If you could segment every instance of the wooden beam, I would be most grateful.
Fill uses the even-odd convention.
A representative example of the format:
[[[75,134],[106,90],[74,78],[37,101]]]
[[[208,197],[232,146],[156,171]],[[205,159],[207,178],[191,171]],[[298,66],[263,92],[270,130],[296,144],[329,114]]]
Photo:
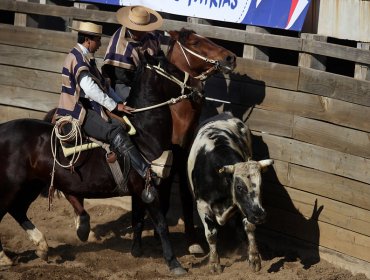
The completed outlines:
[[[317,195],[323,197],[368,210],[370,210],[370,189],[368,184],[333,174],[327,173],[326,172],[278,160],[274,160],[273,168],[269,168],[267,172],[263,174],[263,180],[265,184],[276,186],[280,186],[281,185]]]
[[[230,74],[230,78],[236,81],[240,80],[244,80],[248,79],[252,83],[254,79],[254,81],[259,84],[264,84],[265,86],[269,86],[287,89],[292,90],[297,90],[298,84],[299,72],[299,68],[296,66],[292,66],[253,60],[237,58],[237,66],[235,70],[235,74]]]
[[[315,211],[315,203],[318,207],[322,206],[324,208],[319,215],[312,218],[314,220],[323,222],[370,237],[370,211],[355,206],[340,202],[315,194],[280,185],[267,184],[264,184],[263,203],[264,205],[285,210],[286,211],[297,214],[297,212],[307,218],[311,218],[313,212]],[[323,183],[322,187],[326,187]]]
[[[0,43],[8,45],[16,46],[20,46],[24,47],[50,51],[67,53],[76,45],[77,41],[77,35],[69,32],[65,32],[49,30],[27,27],[16,27],[11,25],[5,24],[0,24]],[[105,53],[107,47],[109,42],[109,38],[103,36],[102,41],[102,45],[96,53],[95,56],[99,58],[104,57]]]
[[[238,105],[246,108],[254,106],[261,109],[281,112],[323,121],[368,132],[370,132],[370,106],[365,106],[314,94],[294,91],[269,86],[263,80],[259,83],[246,75],[229,75],[229,80],[225,80],[225,78],[220,76],[213,77],[206,81],[205,88],[205,92],[207,97],[215,98],[232,103],[231,106]],[[259,69],[252,62],[249,67]]]
[[[370,159],[370,133],[365,132],[339,126],[325,122],[310,119],[298,116],[295,115],[292,129],[293,131],[293,138],[304,142],[314,144],[321,147],[325,147],[351,155],[354,155]]]
[[[270,158],[292,163],[298,165],[315,169],[352,179],[369,184],[370,184],[370,160],[362,157],[350,155],[345,153],[295,140],[277,136],[254,132],[254,136],[262,138],[260,140],[259,146],[255,148],[258,153],[265,154]]]
[[[268,215],[267,222],[263,225],[261,227],[278,231],[293,237],[318,245],[335,250],[344,254],[352,256],[370,263],[370,237],[330,224],[319,221],[312,220],[299,213],[293,214],[287,211],[274,207],[266,207]]]
[[[0,85],[0,104],[5,105],[22,108],[30,110],[43,112],[47,112],[58,105],[59,97],[59,93],[54,93],[24,88],[13,86]]]
[[[0,84],[3,85],[13,86],[49,92],[59,93],[61,88],[61,74],[57,73],[48,72],[39,70],[35,70],[22,68],[12,66],[0,65],[0,71],[3,75],[0,75]]]
[[[300,72],[298,90],[305,92],[312,93],[337,99],[361,105],[370,106],[370,81],[362,81],[340,75],[319,71],[307,68],[300,68]]]
[[[45,112],[33,111],[26,109],[13,107],[0,105],[0,123],[1,123],[12,120],[22,118],[30,118],[41,119],[45,116]]]
[[[243,58],[259,60],[265,61],[269,61],[269,55],[268,48],[264,47],[260,47],[246,44],[243,49]],[[260,27],[247,25],[246,27],[246,31],[252,33],[256,33],[269,34],[269,33],[268,29]]]

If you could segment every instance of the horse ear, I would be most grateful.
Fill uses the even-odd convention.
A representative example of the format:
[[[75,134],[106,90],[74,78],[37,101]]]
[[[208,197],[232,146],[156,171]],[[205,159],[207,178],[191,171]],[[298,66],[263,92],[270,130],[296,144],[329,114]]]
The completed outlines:
[[[171,39],[178,40],[179,38],[179,32],[174,30],[170,30],[172,31],[168,31],[169,35],[170,35]]]

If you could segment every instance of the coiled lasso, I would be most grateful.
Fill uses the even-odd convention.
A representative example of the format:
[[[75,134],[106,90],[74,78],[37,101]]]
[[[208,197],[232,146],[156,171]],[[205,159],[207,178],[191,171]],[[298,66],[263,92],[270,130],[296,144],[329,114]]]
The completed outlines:
[[[53,165],[51,176],[51,181],[49,189],[49,210],[50,208],[51,198],[54,191],[53,185],[54,181],[55,168],[56,164],[64,168],[73,168],[74,164],[78,161],[81,153],[81,149],[78,153],[76,147],[82,145],[83,140],[81,130],[78,121],[74,119],[70,116],[66,116],[57,120],[52,131],[51,138],[51,149],[54,160]],[[67,165],[64,165],[58,161],[57,156],[57,139],[62,146],[62,142],[69,141],[74,141],[74,147],[75,149],[69,162]],[[68,134],[62,135],[60,131],[62,126],[69,123],[71,125],[71,129]]]

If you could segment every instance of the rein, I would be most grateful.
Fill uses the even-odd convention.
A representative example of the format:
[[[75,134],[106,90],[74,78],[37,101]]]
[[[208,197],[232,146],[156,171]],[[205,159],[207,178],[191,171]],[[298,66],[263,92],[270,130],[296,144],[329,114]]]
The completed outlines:
[[[212,72],[213,71],[218,70],[220,67],[220,62],[217,60],[210,59],[195,52],[189,49],[183,45],[178,41],[176,41],[180,48],[190,68],[191,68],[191,64],[190,63],[188,57],[185,52],[186,51],[196,57],[208,63],[213,64],[213,67],[212,67],[193,78],[202,80],[203,82],[207,77],[208,79],[208,74]]]
[[[193,92],[199,92],[192,87],[187,85],[186,84],[190,75],[186,72],[184,72],[185,76],[183,81],[180,80],[175,77],[167,72],[162,68],[161,68],[159,64],[158,66],[146,64],[146,68],[153,70],[164,77],[180,86],[181,88],[181,95],[176,98],[172,98],[167,101],[154,105],[138,109],[133,110],[132,113],[136,113],[149,110],[163,106],[175,104],[185,99],[189,99]],[[192,92],[188,94],[184,94],[184,93],[187,88],[189,90]]]

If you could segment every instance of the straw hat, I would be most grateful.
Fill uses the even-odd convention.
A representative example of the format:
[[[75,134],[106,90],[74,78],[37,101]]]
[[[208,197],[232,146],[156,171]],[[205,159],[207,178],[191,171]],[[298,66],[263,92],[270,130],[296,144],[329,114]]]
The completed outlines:
[[[77,29],[72,27],[68,27],[71,28],[73,30],[77,31],[80,33],[91,35],[99,36],[103,36],[102,31],[102,26],[89,22],[80,22],[79,28]]]
[[[159,13],[149,8],[142,6],[126,6],[128,7],[123,7],[118,10],[116,15],[119,23],[125,27],[137,31],[153,31],[159,28],[163,24],[163,19]]]

